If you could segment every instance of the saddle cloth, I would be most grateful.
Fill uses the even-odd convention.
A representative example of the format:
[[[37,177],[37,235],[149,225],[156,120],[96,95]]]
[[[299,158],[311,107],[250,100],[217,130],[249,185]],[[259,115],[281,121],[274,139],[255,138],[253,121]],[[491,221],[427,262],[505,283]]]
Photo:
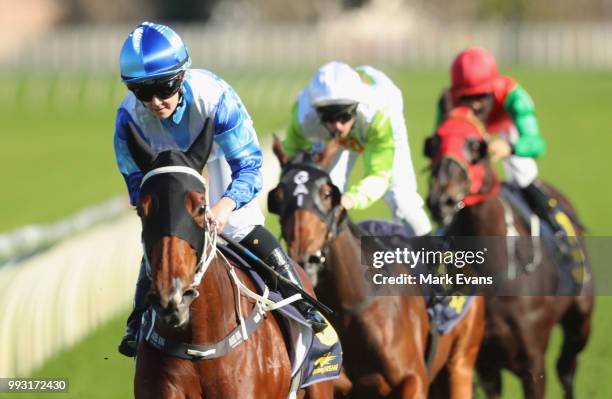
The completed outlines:
[[[577,256],[569,256],[562,254],[557,245],[552,228],[551,228],[548,223],[539,222],[539,231],[530,233],[534,236],[539,236],[547,251],[557,266],[559,277],[559,285],[556,295],[574,295],[580,293],[582,287],[590,281],[586,267],[584,254],[579,248]],[[532,217],[537,217],[532,210],[517,187],[507,183],[503,183],[501,187],[501,193],[502,197],[514,210],[520,219],[528,226],[530,226]],[[565,228],[568,235],[573,235],[573,229],[571,226],[567,228],[561,224]],[[567,213],[563,209],[559,209],[559,212]],[[572,228],[572,232],[567,230]]]

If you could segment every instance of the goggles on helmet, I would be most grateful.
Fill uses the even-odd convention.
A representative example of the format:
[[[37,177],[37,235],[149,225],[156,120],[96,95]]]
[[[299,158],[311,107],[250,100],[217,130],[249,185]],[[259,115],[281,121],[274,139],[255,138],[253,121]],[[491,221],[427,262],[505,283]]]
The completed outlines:
[[[356,115],[356,111],[358,104],[354,103],[349,105],[330,105],[322,107],[317,107],[317,113],[322,123],[332,123],[339,122],[344,124],[348,122]]]
[[[151,101],[154,96],[162,100],[170,98],[180,90],[184,76],[184,72],[179,73],[168,77],[159,78],[136,83],[131,83],[127,84],[128,89],[133,92],[137,99],[141,101],[147,102]]]

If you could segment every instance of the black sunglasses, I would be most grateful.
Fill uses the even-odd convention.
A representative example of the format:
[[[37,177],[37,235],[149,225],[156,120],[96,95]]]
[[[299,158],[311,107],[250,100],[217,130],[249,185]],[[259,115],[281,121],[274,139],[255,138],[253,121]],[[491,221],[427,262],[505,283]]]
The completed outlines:
[[[352,113],[346,112],[342,112],[342,113],[331,115],[321,115],[320,119],[324,123],[334,123],[337,121],[344,124],[348,122],[353,118],[354,114]]]
[[[178,92],[181,87],[183,81],[184,73],[180,73],[180,74],[162,78],[136,83],[128,84],[127,86],[129,90],[133,92],[137,99],[141,101],[147,102],[151,101],[154,96],[163,100],[171,97]]]
[[[322,123],[334,123],[337,121],[344,124],[350,121],[354,117],[356,113],[357,105],[352,105],[348,107],[344,107],[339,111],[337,106],[332,106],[324,108],[321,108],[317,110],[319,117]]]

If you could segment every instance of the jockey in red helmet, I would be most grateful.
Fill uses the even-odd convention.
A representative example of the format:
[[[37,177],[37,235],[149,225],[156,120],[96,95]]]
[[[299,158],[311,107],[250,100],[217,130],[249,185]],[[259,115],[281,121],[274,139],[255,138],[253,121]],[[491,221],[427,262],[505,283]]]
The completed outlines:
[[[501,133],[503,139],[500,144],[491,144],[490,151],[494,159],[502,159],[512,155],[519,157],[536,158],[544,153],[545,143],[540,134],[533,102],[526,90],[512,78],[499,74],[495,59],[492,54],[483,48],[473,47],[465,50],[458,55],[453,62],[451,69],[452,86],[444,92],[439,103],[437,126],[441,123],[449,111],[459,105],[469,106],[485,125],[488,133]],[[532,182],[537,175],[537,168],[534,161],[532,169],[522,168],[527,177],[511,173],[509,177],[523,187]]]
[[[546,145],[540,134],[538,121],[535,115],[534,103],[524,88],[513,79],[498,72],[496,61],[492,54],[484,48],[471,47],[458,54],[451,66],[451,87],[444,91],[439,101],[436,125],[439,126],[453,108],[467,105],[484,124],[488,132],[497,135],[497,139],[489,142],[488,151],[494,161],[502,159],[507,179],[520,187],[527,201],[535,213],[549,224],[561,242],[566,242],[566,236],[574,234],[570,224],[565,222],[568,218],[556,207],[556,201],[543,192],[536,180],[538,171],[535,159],[544,153]]]

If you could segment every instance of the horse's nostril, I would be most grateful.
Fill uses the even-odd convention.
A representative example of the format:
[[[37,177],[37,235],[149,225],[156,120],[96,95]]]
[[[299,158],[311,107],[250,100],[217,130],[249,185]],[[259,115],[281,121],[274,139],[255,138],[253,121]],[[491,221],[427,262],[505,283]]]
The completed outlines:
[[[149,292],[147,296],[147,302],[150,304],[159,304],[161,301],[160,297],[157,293],[151,292]]]
[[[309,257],[307,263],[318,263],[320,261],[320,257],[316,255],[312,255],[310,256]]]
[[[177,304],[174,299],[173,297],[168,303],[166,309],[168,312],[172,312],[176,310],[177,308]]]

